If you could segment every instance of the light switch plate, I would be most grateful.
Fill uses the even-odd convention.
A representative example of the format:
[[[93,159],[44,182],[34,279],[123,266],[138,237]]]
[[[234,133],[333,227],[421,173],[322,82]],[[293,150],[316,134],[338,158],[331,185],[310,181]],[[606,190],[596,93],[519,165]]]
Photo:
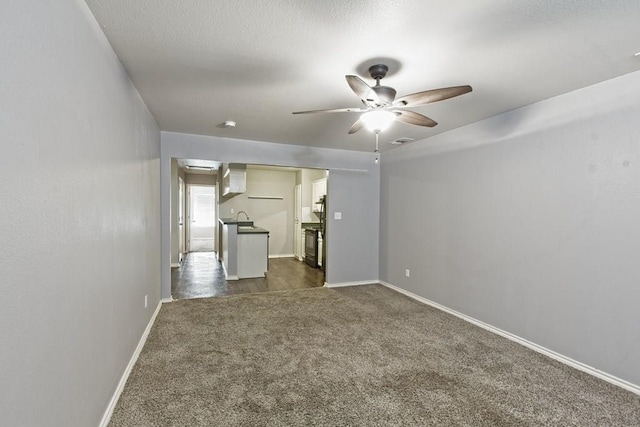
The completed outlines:
[[[342,219],[342,215],[341,212],[334,212],[334,219],[336,220],[340,220]]]

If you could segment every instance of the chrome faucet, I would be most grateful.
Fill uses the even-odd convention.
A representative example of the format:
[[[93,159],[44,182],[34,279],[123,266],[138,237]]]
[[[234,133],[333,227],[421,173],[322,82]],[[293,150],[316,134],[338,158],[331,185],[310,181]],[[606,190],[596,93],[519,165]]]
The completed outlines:
[[[251,220],[250,219],[248,215],[245,211],[239,211],[236,216],[236,221],[238,221],[239,217],[240,214],[243,213],[245,214],[246,218],[247,221]]]

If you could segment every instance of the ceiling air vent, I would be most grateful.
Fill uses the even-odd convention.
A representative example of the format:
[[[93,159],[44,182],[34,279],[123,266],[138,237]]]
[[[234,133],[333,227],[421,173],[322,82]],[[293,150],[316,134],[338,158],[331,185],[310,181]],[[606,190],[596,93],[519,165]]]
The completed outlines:
[[[412,138],[406,137],[402,137],[388,142],[390,143],[388,144],[395,145],[400,145],[414,141],[414,139]]]

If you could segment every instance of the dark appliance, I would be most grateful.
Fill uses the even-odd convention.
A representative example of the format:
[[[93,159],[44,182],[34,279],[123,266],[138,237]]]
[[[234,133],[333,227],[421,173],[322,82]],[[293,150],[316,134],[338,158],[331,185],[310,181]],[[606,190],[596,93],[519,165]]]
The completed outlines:
[[[314,268],[318,268],[318,237],[319,229],[306,228],[305,231],[305,262],[310,266]]]

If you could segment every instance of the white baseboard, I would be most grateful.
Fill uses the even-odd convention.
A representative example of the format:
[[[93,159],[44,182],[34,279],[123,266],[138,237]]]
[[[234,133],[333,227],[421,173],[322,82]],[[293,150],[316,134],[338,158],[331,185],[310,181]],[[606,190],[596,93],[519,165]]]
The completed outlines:
[[[225,279],[229,281],[239,280],[239,279],[238,275],[229,275],[223,261],[222,265],[225,276]]]
[[[589,374],[639,395],[640,395],[640,386],[634,384],[563,355],[513,334],[466,315],[451,309],[445,306],[383,281],[378,281],[381,285],[403,294],[413,299],[438,309],[501,336],[518,343],[524,346],[574,368]]]
[[[363,281],[346,282],[332,283],[326,283],[326,281],[324,287],[331,288],[345,287],[354,286],[367,285],[380,283],[376,278],[375,280]]]
[[[170,266],[172,268],[176,268],[180,267],[180,263],[171,263]]]
[[[268,258],[296,258],[294,254],[271,254],[273,255],[269,255]]]
[[[171,298],[165,298],[161,299],[161,303],[171,303],[171,302],[175,301],[175,298],[174,300],[172,296]]]
[[[120,380],[99,424],[100,427],[107,427],[111,419],[114,410],[128,378],[145,344],[150,331],[153,325],[163,303],[159,302],[147,326],[144,331],[132,356]]]

